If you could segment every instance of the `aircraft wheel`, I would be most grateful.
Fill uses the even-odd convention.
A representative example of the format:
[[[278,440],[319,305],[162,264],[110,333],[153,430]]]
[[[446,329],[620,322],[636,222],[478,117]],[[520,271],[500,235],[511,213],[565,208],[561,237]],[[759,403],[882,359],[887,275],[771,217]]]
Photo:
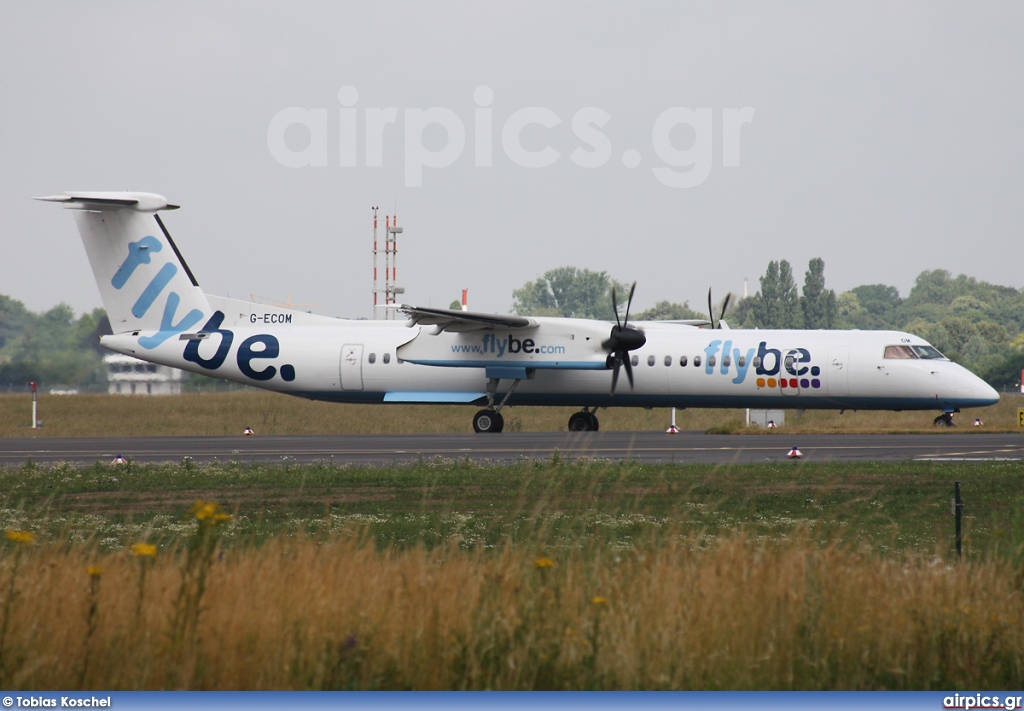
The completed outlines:
[[[503,417],[497,412],[493,410],[481,410],[474,416],[473,421],[474,431],[478,433],[500,433],[503,429]]]
[[[953,419],[951,414],[945,413],[934,419],[933,424],[937,427],[955,427],[956,425]]]
[[[581,411],[573,414],[569,419],[568,424],[568,430],[574,432],[597,431],[599,425],[596,416],[588,412]]]

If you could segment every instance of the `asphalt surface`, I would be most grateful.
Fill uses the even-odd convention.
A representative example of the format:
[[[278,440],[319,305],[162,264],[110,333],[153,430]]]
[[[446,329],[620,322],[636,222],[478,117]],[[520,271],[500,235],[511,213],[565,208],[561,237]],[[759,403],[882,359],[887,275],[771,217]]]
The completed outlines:
[[[119,455],[138,463],[178,461],[188,456],[197,462],[222,461],[285,463],[323,462],[373,466],[401,465],[440,458],[498,462],[549,459],[555,455],[572,460],[588,459],[675,463],[744,464],[787,461],[790,449],[797,446],[804,461],[898,461],[921,460],[945,461],[1024,460],[1024,436],[1016,434],[947,433],[903,435],[708,435],[701,432],[681,432],[675,435],[652,432],[570,433],[564,432],[484,434],[177,437],[52,438],[48,437],[0,439],[0,465],[20,465],[30,460],[41,464],[61,461],[79,464],[110,462]]]

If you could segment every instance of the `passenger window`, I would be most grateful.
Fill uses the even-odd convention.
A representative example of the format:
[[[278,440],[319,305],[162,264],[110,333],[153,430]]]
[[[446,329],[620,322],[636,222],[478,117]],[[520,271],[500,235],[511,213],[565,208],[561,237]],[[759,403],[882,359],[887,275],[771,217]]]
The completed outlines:
[[[649,366],[654,366],[656,360],[654,355],[650,355],[648,358],[647,362]]]
[[[664,359],[664,365],[666,366],[670,366],[672,361],[672,357],[667,355],[666,355]]]
[[[631,363],[633,366],[637,366],[639,361],[638,356],[634,354],[631,358]]]
[[[731,356],[727,355],[724,355],[722,360],[723,366],[728,367],[732,366],[731,365]]]
[[[375,363],[376,359],[376,354],[374,353],[369,353],[368,358],[368,363],[373,364]]]
[[[743,368],[746,364],[746,360],[745,356],[740,355],[738,359],[738,367]]]
[[[384,353],[382,359],[384,364],[389,364],[391,359],[391,357],[389,353]]]
[[[713,368],[716,364],[717,361],[716,356],[712,355],[713,356],[709,356],[707,362],[708,366]]]
[[[752,360],[752,364],[755,369],[761,367],[761,359],[759,356],[755,356]]]
[[[679,357],[679,364],[680,366],[685,367],[687,364],[688,358],[684,355]]]
[[[698,356],[695,356],[693,360],[693,365],[698,368],[701,364],[701,358],[698,354]]]

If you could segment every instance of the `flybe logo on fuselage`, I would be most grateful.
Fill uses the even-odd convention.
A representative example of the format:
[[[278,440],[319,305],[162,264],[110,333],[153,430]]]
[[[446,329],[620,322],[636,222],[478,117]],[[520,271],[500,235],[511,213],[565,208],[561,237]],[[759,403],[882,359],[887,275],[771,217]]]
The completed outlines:
[[[256,334],[245,339],[239,344],[236,355],[236,363],[242,374],[251,379],[259,381],[269,381],[280,372],[281,378],[288,382],[294,381],[296,375],[294,365],[284,364],[278,368],[269,364],[261,370],[255,369],[253,361],[278,358],[280,351],[279,339],[270,334]],[[226,360],[236,335],[229,329],[221,328],[226,314],[217,310],[199,332],[208,336],[207,340],[215,334],[219,336],[220,341],[214,354],[209,359],[199,354],[199,347],[202,340],[190,340],[186,346],[183,355],[184,359],[208,370],[218,370]]]
[[[806,388],[821,388],[820,367],[811,363],[813,357],[806,348],[795,348],[781,349],[769,348],[766,341],[762,341],[757,348],[748,348],[745,352],[733,345],[733,341],[715,339],[705,349],[704,371],[708,376],[717,373],[724,375],[734,375],[732,382],[737,385],[744,382],[752,366],[757,377],[755,383],[757,387]]]

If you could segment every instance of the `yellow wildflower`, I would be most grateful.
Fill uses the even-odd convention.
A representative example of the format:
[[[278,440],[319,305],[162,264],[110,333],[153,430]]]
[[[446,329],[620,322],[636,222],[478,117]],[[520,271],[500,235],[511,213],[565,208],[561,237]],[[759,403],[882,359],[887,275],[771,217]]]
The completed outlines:
[[[17,530],[10,529],[6,531],[6,537],[7,539],[17,543],[30,544],[34,542],[36,538],[36,534],[29,531]]]
[[[596,596],[591,599],[591,604],[596,605],[607,605],[607,599],[602,596]]]
[[[98,566],[89,566],[86,571],[89,576],[95,578],[99,578],[102,574],[102,569]]]
[[[157,549],[156,545],[144,543],[135,543],[129,548],[133,556],[142,557],[155,557],[157,554]]]
[[[543,569],[550,568],[554,566],[554,562],[552,559],[545,557],[540,557],[535,560],[535,564],[538,569]]]
[[[190,510],[188,516],[194,517],[200,523],[217,525],[231,520],[233,518],[228,514],[224,513],[219,504],[197,500]]]

